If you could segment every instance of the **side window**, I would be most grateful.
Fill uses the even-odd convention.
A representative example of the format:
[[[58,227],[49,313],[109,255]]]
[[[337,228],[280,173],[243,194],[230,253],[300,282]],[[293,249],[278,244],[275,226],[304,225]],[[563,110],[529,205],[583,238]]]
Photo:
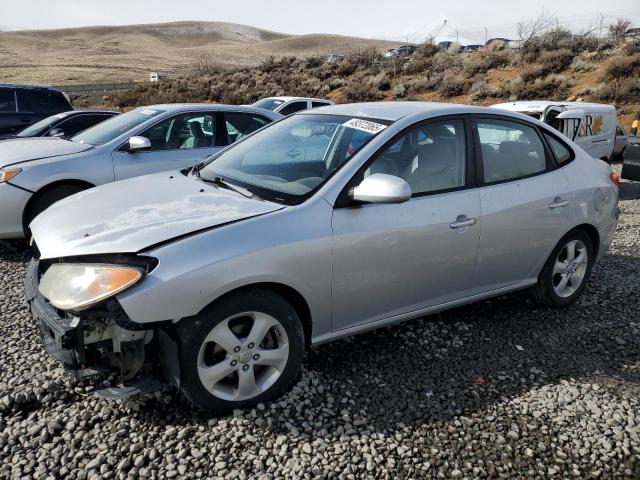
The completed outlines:
[[[7,89],[0,89],[0,112],[16,112],[15,93],[13,90]]]
[[[305,101],[296,101],[284,107],[279,113],[280,113],[285,116],[290,115],[299,111],[306,110],[307,108],[307,102]]]
[[[572,157],[572,154],[568,147],[552,136],[543,131],[543,134],[548,142],[558,163],[558,164],[562,165],[569,161]]]
[[[440,122],[425,124],[412,129],[393,144],[384,150],[365,171],[364,178],[375,173],[383,173],[398,176],[406,180],[410,185],[414,195],[451,189],[465,186],[466,143],[465,139],[464,122],[460,119]]]
[[[105,120],[111,117],[104,115],[78,115],[63,122],[54,128],[60,128],[66,137],[73,136],[87,129],[92,126]]]
[[[30,112],[44,114],[53,114],[72,110],[65,98],[60,94],[56,92],[38,91],[33,91],[26,90],[22,91],[18,91],[18,107],[20,112]]]
[[[171,150],[209,147],[215,145],[215,114],[211,113],[195,112],[194,113],[182,114],[171,117],[151,127],[140,135],[149,139],[151,143],[151,151]]]
[[[325,102],[313,101],[312,104],[312,108],[315,108],[322,107],[330,105],[329,103]]]
[[[481,146],[483,163],[484,179],[485,183],[514,179],[534,174],[546,170],[545,152],[543,144],[535,129],[523,124],[508,121],[483,119],[477,121],[477,128]]]
[[[227,133],[227,145],[237,141],[268,124],[271,120],[260,115],[247,113],[231,112],[225,112],[225,121]]]

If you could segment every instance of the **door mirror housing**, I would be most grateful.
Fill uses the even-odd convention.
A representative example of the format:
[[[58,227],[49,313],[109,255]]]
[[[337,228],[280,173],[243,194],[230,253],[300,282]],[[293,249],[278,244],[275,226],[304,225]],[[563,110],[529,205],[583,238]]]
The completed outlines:
[[[375,173],[365,178],[359,185],[355,187],[349,192],[349,196],[353,201],[367,203],[402,203],[407,201],[411,198],[412,194],[411,188],[405,180],[397,176],[379,173]]]
[[[64,131],[60,128],[55,128],[51,130],[47,133],[48,138],[49,137],[56,137],[60,138],[64,136]]]
[[[151,143],[149,139],[145,137],[141,136],[134,136],[129,139],[128,144],[128,152],[135,152],[147,150],[151,148]]]

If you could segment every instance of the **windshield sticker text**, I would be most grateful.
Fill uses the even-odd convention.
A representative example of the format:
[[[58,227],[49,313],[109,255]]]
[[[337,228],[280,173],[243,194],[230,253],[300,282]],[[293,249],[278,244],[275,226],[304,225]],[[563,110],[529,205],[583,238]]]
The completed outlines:
[[[343,124],[344,127],[351,128],[367,132],[373,134],[377,134],[388,127],[385,125],[369,121],[354,118],[348,121]]]

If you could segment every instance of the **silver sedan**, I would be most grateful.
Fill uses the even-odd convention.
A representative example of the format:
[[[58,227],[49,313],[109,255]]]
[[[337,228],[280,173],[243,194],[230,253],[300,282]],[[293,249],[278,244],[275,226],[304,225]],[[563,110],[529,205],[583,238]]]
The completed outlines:
[[[138,108],[113,118],[68,139],[50,138],[31,138],[0,141],[0,239],[25,237],[30,221],[56,201],[91,187],[125,178],[162,171],[190,167],[237,140],[283,116],[277,113],[255,108],[208,104],[172,104]]]
[[[385,325],[526,288],[545,306],[566,307],[583,293],[593,265],[609,249],[617,223],[618,179],[609,165],[590,156],[551,127],[520,114],[466,106],[407,102],[332,106],[293,115],[254,134],[193,169],[140,177],[89,190],[57,203],[33,221],[32,232],[39,259],[32,261],[26,280],[27,299],[40,324],[45,347],[78,379],[102,372],[116,372],[121,382],[108,390],[108,395],[125,396],[150,389],[152,375],[179,386],[190,401],[204,409],[221,412],[250,407],[283,394],[298,377],[306,348]]]

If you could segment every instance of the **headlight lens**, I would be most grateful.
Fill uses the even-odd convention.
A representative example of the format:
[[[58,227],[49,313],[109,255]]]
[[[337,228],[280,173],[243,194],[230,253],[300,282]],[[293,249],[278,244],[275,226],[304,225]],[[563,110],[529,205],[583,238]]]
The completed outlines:
[[[3,183],[9,181],[21,172],[21,169],[17,168],[12,168],[14,169],[8,169],[0,170],[0,183]]]
[[[116,265],[107,265],[62,263],[51,265],[42,277],[39,286],[40,293],[56,307],[65,310],[81,310],[89,307],[124,290],[139,281],[142,276],[142,271],[136,268]]]

